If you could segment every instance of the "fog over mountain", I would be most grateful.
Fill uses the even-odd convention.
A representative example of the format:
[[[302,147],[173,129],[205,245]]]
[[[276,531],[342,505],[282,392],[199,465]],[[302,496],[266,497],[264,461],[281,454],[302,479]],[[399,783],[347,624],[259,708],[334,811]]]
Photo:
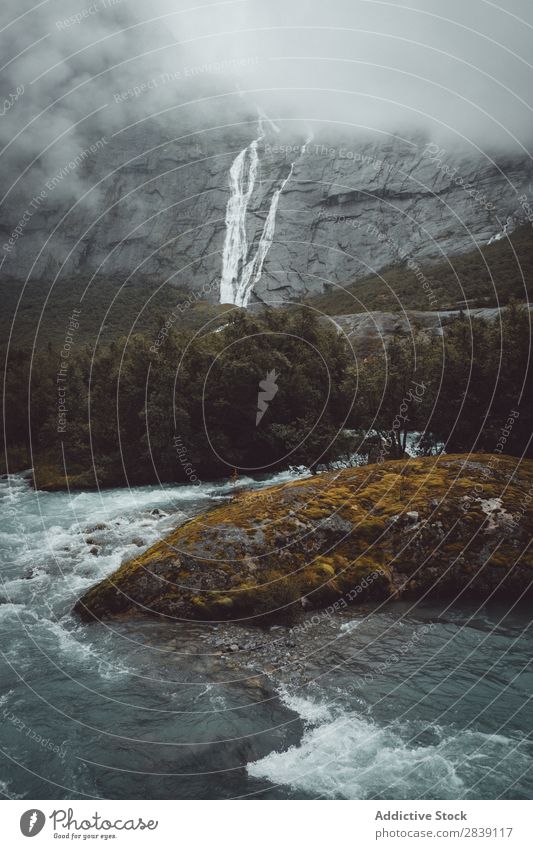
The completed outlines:
[[[115,126],[131,113],[149,114],[195,95],[200,79],[205,87],[227,93],[239,87],[248,99],[272,110],[276,116],[394,129],[423,125],[429,131],[487,143],[528,144],[533,124],[530,104],[533,12],[527,0],[507,0],[503,8],[487,0],[416,0],[410,5],[393,0],[335,0],[327,4],[313,0],[294,4],[240,0],[192,4],[186,0],[154,0],[149,6],[136,0],[100,0],[90,3],[50,0],[21,12],[21,3],[10,0],[4,4],[2,37],[9,62],[3,67],[5,93],[23,83],[26,87],[25,102],[2,128],[2,139],[45,108],[48,114],[39,119],[39,133],[62,133],[68,120],[76,121],[98,108],[105,109],[102,125]],[[176,75],[171,92],[162,84],[132,109],[117,109],[112,94],[146,82],[150,73]],[[216,77],[216,63],[224,64],[224,79],[209,79],[210,63]],[[26,137],[21,143],[25,149],[31,145]],[[59,108],[48,108],[61,97]],[[35,127],[25,135],[36,136]]]
[[[194,287],[206,282],[211,296],[224,271],[224,253],[233,250],[227,224],[232,162],[245,149],[233,196],[246,184],[251,192],[236,228],[241,230],[233,264],[249,271],[236,284],[282,290],[290,296],[321,287],[303,276],[324,274],[340,282],[395,261],[404,242],[421,258],[468,250],[470,238],[487,240],[526,218],[522,196],[529,191],[532,130],[532,57],[533,11],[527,0],[507,0],[504,9],[487,0],[414,0],[410,4],[377,0],[290,3],[243,0],[191,4],[188,0],[155,0],[150,5],[133,0],[45,0],[33,7],[8,0],[2,11],[3,112],[0,124],[2,217],[0,222],[5,275],[22,279],[29,273],[46,280],[58,272],[136,274],[176,282],[175,274]],[[398,250],[375,250],[375,238],[353,234],[364,221],[391,235]],[[298,285],[287,282],[287,274],[297,275]],[[425,234],[415,232],[420,223],[429,228]]]

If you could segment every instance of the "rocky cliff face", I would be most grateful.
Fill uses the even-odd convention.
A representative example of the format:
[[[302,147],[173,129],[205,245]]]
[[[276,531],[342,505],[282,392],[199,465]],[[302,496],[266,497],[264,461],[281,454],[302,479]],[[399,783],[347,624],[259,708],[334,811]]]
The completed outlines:
[[[196,125],[190,115],[179,129],[157,124],[134,126],[102,140],[96,151],[85,150],[44,179],[40,203],[30,208],[31,197],[4,206],[0,235],[4,256],[3,277],[23,280],[31,270],[32,278],[50,282],[56,275],[69,276],[146,279],[201,290],[206,300],[246,304],[258,300],[274,304],[322,291],[326,285],[345,284],[400,260],[433,261],[471,249],[475,240],[484,244],[526,217],[520,196],[529,192],[533,165],[524,158],[499,157],[492,162],[467,153],[442,151],[422,137],[406,139],[383,136],[300,137],[248,116],[244,122],[213,129]],[[20,235],[10,242],[14,229],[29,208]],[[76,195],[68,194],[75,176]]]

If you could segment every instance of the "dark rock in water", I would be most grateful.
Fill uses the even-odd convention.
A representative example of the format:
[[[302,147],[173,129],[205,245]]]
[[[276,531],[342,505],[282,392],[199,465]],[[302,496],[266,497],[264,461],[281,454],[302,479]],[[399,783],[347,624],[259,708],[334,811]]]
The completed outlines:
[[[99,550],[97,546],[92,546],[89,552],[92,555],[97,556],[99,552]]]
[[[126,563],[111,576],[87,592],[76,604],[75,611],[84,618],[148,612],[164,616],[205,620],[259,620],[274,615],[287,617],[308,608],[344,609],[349,603],[406,597],[517,597],[529,589],[533,576],[533,554],[528,548],[533,522],[526,510],[533,476],[533,461],[479,454],[474,456],[451,455],[389,462],[331,473],[237,496],[230,502],[181,526],[164,539]]]
[[[146,544],[144,540],[142,538],[138,537],[134,537],[132,540],[132,544],[134,544],[138,547],[142,547]]]
[[[87,527],[83,533],[91,534],[97,531],[107,530],[109,526],[106,523],[100,522]]]

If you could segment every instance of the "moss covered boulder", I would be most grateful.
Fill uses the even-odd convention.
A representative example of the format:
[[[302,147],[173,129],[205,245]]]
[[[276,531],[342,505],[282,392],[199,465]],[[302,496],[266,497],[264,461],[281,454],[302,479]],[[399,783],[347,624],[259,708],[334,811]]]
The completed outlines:
[[[352,602],[407,597],[519,597],[528,593],[533,579],[532,528],[533,462],[482,454],[421,458],[343,470],[239,495],[225,505],[193,519],[143,553],[121,566],[115,573],[87,592],[76,604],[75,611],[84,619],[141,613],[184,619],[251,619]]]

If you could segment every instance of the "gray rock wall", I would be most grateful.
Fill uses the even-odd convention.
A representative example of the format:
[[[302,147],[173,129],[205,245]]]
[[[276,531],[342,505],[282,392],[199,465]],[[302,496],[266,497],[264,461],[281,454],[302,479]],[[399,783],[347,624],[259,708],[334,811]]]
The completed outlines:
[[[277,304],[322,291],[326,285],[343,285],[404,258],[431,261],[470,250],[476,241],[483,243],[526,218],[519,197],[530,190],[532,167],[527,158],[500,156],[493,162],[474,154],[439,152],[420,136],[404,140],[385,135],[374,137],[313,138],[304,148],[304,139],[268,127],[258,145],[259,167],[244,222],[250,260],[256,253],[275,191],[291,173],[279,198],[273,240],[265,257],[260,278],[250,298]],[[29,219],[14,246],[4,249],[32,197],[20,195],[4,206],[0,224],[4,278],[24,279],[28,275],[49,282],[56,274],[146,279],[204,290],[207,300],[218,302],[229,190],[228,172],[237,154],[259,134],[255,119],[219,129],[196,127],[191,116],[178,128],[152,124],[120,132],[48,190],[53,173],[43,175],[45,198]],[[75,194],[68,196],[75,172]]]
[[[476,318],[488,321],[499,321],[505,307],[503,308],[479,308],[468,310],[417,311],[409,310],[394,312],[370,311],[355,314],[324,317],[323,321],[332,321],[346,337],[356,355],[364,357],[384,350],[392,339],[403,336],[413,336],[419,334],[432,338],[442,336],[445,327],[462,316],[468,321]],[[533,310],[533,305],[529,305],[528,309]]]

